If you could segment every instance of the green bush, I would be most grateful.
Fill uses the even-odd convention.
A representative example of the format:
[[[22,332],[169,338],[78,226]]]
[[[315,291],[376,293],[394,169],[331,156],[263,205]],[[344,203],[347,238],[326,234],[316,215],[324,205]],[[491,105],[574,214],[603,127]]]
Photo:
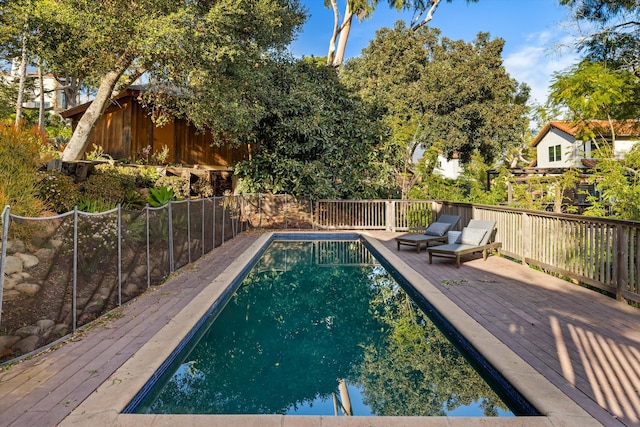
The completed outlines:
[[[39,182],[39,194],[41,198],[45,202],[48,207],[58,213],[64,213],[72,210],[78,203],[82,197],[82,195],[71,177],[62,173],[52,172],[41,172],[37,174]]]
[[[85,198],[95,201],[100,201],[105,205],[114,207],[119,203],[123,203],[127,198],[128,193],[134,190],[136,181],[134,176],[121,173],[120,168],[105,164],[96,166],[95,173],[91,174],[80,186]]]
[[[176,176],[163,176],[158,179],[155,184],[153,188],[158,188],[165,187],[168,189],[172,189],[177,199],[187,199],[190,195],[190,184],[189,179]]]
[[[0,124],[0,210],[10,204],[12,213],[24,216],[38,216],[45,210],[46,206],[38,196],[38,184],[36,172],[46,160],[42,155],[45,151],[45,144],[39,136],[34,132],[23,130],[15,130],[11,124]]]

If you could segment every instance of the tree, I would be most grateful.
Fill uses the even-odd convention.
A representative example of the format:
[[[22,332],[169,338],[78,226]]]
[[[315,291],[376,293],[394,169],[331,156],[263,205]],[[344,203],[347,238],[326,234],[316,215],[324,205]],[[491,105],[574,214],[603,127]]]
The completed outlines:
[[[394,196],[397,185],[393,181],[397,169],[387,163],[375,112],[371,111],[341,83],[335,70],[310,60],[294,61],[284,59],[272,63],[270,74],[264,81],[272,83],[259,102],[265,107],[264,115],[253,129],[247,142],[251,147],[251,158],[237,165],[236,173],[242,180],[242,190],[250,193],[259,192],[286,193],[298,196],[309,196],[313,199],[324,198],[360,198],[386,196]]]
[[[284,47],[304,20],[304,14],[296,0],[218,1],[186,1],[152,0],[134,3],[124,0],[105,2],[82,2],[63,0],[54,3],[44,0],[35,0],[37,27],[43,30],[42,56],[48,60],[51,69],[65,69],[63,57],[52,52],[61,47],[71,55],[84,58],[80,62],[89,75],[98,81],[96,97],[79,122],[62,156],[63,160],[73,160],[81,157],[87,145],[93,128],[112,98],[143,76],[148,76],[152,89],[147,92],[147,100],[160,108],[168,94],[182,98],[172,104],[177,109],[174,114],[193,115],[199,119],[193,122],[203,128],[214,126],[210,118],[226,108],[234,108],[238,113],[224,116],[231,119],[224,128],[239,132],[248,126],[247,120],[253,116],[253,104],[241,98],[225,99],[206,97],[218,90],[224,95],[230,95],[225,86],[240,87],[240,81],[244,82],[246,93],[250,93],[251,76],[266,50]]]
[[[330,40],[327,58],[327,65],[339,68],[343,65],[345,49],[354,17],[356,17],[361,21],[371,15],[378,4],[378,0],[346,0],[345,5],[342,22],[340,25],[340,17],[337,0],[325,0],[325,5],[332,8],[334,19],[333,31]],[[442,0],[388,0],[389,6],[393,7],[397,10],[412,10],[414,14],[410,27],[415,31],[432,20],[434,14]],[[479,1],[477,0],[465,0],[469,3]],[[447,0],[448,3],[454,0]],[[338,44],[336,48],[336,41]]]
[[[616,69],[621,68],[638,73],[640,65],[640,56],[638,48],[640,44],[640,11],[637,0],[560,0],[560,4],[568,6],[572,13],[576,26],[580,32],[576,40],[575,46],[586,53],[587,58],[597,62],[604,62],[608,66]]]
[[[440,143],[444,154],[450,160],[456,152],[463,163],[468,162],[477,150],[488,164],[500,156],[511,146],[520,145],[528,123],[526,103],[528,88],[520,85],[505,72],[501,56],[504,41],[500,39],[490,40],[488,34],[480,33],[472,43],[441,38],[438,30],[423,27],[415,32],[399,21],[393,29],[381,29],[360,57],[348,61],[342,74],[343,80],[367,102],[377,106],[384,115],[384,121],[391,130],[391,141],[404,157],[410,158],[419,144],[426,148]]]

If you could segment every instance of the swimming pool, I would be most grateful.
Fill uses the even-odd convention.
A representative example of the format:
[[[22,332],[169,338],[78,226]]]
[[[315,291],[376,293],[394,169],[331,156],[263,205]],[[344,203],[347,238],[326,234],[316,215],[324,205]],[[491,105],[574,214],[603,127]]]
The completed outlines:
[[[481,416],[537,415],[537,411],[414,289],[374,250],[354,235],[333,236],[331,241],[288,235],[273,238],[270,245],[261,250],[214,304],[149,381],[125,408],[124,413],[153,413],[298,414],[329,415],[344,411],[346,400],[355,415],[436,416],[448,415]]]

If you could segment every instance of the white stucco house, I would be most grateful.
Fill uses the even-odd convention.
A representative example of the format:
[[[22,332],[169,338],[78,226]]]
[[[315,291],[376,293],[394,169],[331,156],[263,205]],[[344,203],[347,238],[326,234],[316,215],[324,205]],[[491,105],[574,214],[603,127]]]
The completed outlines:
[[[552,169],[576,167],[581,168],[587,168],[592,166],[596,144],[613,143],[614,158],[621,159],[636,143],[640,142],[640,122],[636,120],[621,122],[612,122],[615,135],[615,140],[611,136],[611,124],[607,121],[593,121],[589,123],[589,128],[597,137],[587,140],[576,139],[580,128],[570,121],[550,121],[536,136],[531,145],[537,149],[537,158],[536,167],[542,169]]]

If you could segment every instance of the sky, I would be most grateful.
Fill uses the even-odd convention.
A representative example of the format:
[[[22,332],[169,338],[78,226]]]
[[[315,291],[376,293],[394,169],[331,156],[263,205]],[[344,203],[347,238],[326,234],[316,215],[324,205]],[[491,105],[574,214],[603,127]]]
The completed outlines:
[[[501,38],[505,40],[503,55],[504,64],[508,73],[519,82],[527,83],[531,88],[531,101],[541,105],[546,101],[552,73],[565,70],[578,61],[576,53],[567,48],[557,48],[571,39],[570,20],[568,7],[558,5],[558,0],[480,0],[476,3],[467,4],[465,0],[454,0],[450,3],[443,0],[428,25],[441,30],[441,36],[453,39],[462,39],[469,42],[474,40],[478,32],[489,32],[492,38]],[[324,0],[302,0],[310,15],[297,39],[290,45],[294,56],[326,56],[333,23],[332,11],[324,7]],[[408,24],[411,19],[411,13],[399,13],[389,7],[386,2],[381,2],[372,17],[360,23],[354,21],[347,45],[345,59],[358,56],[374,37],[377,30],[384,27],[393,27],[395,21],[402,19]],[[342,8],[345,1],[339,0]]]

